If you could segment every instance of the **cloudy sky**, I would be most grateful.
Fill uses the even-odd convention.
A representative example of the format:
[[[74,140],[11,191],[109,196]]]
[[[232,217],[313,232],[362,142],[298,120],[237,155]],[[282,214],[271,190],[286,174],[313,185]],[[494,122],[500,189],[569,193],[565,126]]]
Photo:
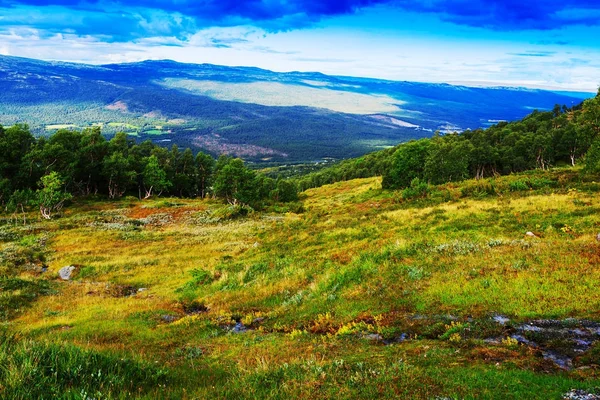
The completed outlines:
[[[124,0],[0,0],[0,54],[46,59],[99,64],[157,59],[171,59],[184,62],[253,66],[279,71],[318,71],[330,74],[374,77],[398,80],[457,83],[475,85],[507,85],[596,92],[600,81],[600,0],[348,0],[336,1],[302,0],[148,0],[143,2]]]

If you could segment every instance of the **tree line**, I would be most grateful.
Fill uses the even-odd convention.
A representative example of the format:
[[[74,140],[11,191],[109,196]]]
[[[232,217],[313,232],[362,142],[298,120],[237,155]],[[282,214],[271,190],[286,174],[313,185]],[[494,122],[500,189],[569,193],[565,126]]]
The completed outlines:
[[[571,108],[556,105],[552,111],[544,112],[535,111],[520,121],[510,122],[501,122],[486,129],[468,130],[464,132],[442,135],[438,132],[431,138],[415,140],[355,159],[342,161],[336,165],[296,178],[299,189],[303,190],[345,180],[375,176],[383,176],[382,186],[386,189],[399,189],[409,187],[414,180],[432,184],[439,184],[473,178],[478,179],[539,168],[544,170],[557,165],[575,165],[583,160],[587,172],[600,173],[600,90],[597,96]]]
[[[97,127],[81,130],[60,130],[51,136],[36,138],[32,135],[27,125],[18,124],[7,128],[0,126],[0,203],[8,212],[38,206],[43,217],[48,218],[72,197],[92,195],[104,195],[114,200],[128,194],[137,196],[141,199],[164,195],[184,197],[214,197],[223,199],[233,205],[260,207],[267,202],[289,202],[297,199],[297,187],[289,180],[269,178],[246,167],[242,160],[223,155],[216,160],[209,155],[200,152],[196,154],[189,148],[182,150],[176,145],[169,149],[157,145],[148,140],[138,144],[124,133],[118,133],[108,141]]]

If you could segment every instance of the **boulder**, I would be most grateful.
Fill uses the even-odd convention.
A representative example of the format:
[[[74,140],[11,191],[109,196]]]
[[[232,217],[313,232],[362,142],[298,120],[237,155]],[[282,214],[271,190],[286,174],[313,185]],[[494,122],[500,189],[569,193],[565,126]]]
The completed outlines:
[[[61,268],[58,273],[60,278],[63,280],[70,280],[74,271],[75,271],[76,267],[72,266],[66,266],[62,268]]]
[[[538,236],[534,233],[530,231],[527,231],[525,235],[529,237],[536,237]]]

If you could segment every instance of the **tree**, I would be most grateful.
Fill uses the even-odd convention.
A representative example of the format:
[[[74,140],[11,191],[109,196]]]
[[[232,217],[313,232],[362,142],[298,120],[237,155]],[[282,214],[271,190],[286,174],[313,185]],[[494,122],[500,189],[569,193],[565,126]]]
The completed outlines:
[[[594,136],[594,133],[591,127],[587,126],[578,126],[575,124],[569,124],[562,128],[556,131],[557,139],[556,137],[557,144],[556,145],[557,155],[568,159],[572,166],[576,165],[576,161],[586,153],[590,146]]]
[[[215,160],[211,156],[201,152],[196,155],[195,162],[197,170],[197,184],[199,193],[202,198],[205,198],[212,183],[214,168],[215,170]]]
[[[393,154],[391,166],[388,170],[384,172],[382,184],[383,188],[388,189],[396,189],[409,186],[412,180],[416,178],[423,178],[424,168],[425,162],[431,147],[431,141],[426,139],[415,141],[411,141],[400,146]]]
[[[132,168],[128,159],[120,152],[116,152],[104,159],[102,169],[102,174],[105,178],[107,182],[108,192],[109,198],[114,199],[122,196],[126,191],[129,185],[134,184],[137,173]]]
[[[292,181],[280,179],[276,183],[276,189],[272,191],[271,197],[276,201],[285,202],[290,202],[298,200],[298,191],[296,185]]]
[[[28,209],[30,205],[36,204],[36,194],[32,190],[28,189],[22,190],[17,190],[13,192],[8,201],[6,207],[6,212],[11,212],[14,218],[17,219],[17,213],[20,211],[23,219],[23,225],[25,225],[27,221],[26,215],[26,209]]]
[[[79,163],[77,170],[76,179],[82,183],[82,191],[86,194],[97,193],[100,187],[101,183],[103,163],[108,151],[108,143],[102,134],[99,127],[84,130],[81,139]]]
[[[37,201],[42,217],[46,219],[51,219],[52,215],[62,209],[66,201],[71,199],[72,197],[71,193],[64,192],[63,187],[64,184],[61,178],[57,172],[54,171],[49,174],[42,177],[39,184],[41,188],[37,190]]]
[[[236,205],[238,204],[249,205],[257,199],[257,189],[255,185],[255,173],[245,167],[242,159],[235,159],[221,156],[217,164],[218,166],[215,176],[214,187],[214,191],[217,197],[223,198],[231,204]]]
[[[424,173],[425,179],[432,184],[442,184],[447,182],[458,181],[468,178],[470,158],[473,148],[472,144],[466,140],[464,140],[458,135],[452,134],[442,137],[435,138],[432,142],[432,145],[425,162]]]
[[[198,190],[196,182],[198,173],[193,154],[191,149],[187,148],[178,158],[177,160],[174,178],[173,177],[174,191],[181,197],[186,196],[188,197],[197,196]]]
[[[173,185],[167,178],[167,174],[164,169],[160,166],[159,161],[156,155],[153,155],[148,158],[143,174],[143,180],[145,192],[145,199],[146,199],[152,196],[153,191],[157,191],[159,196],[165,190],[166,190]]]
[[[594,174],[600,174],[600,138],[597,138],[592,145],[588,151],[585,157],[585,161],[584,172]]]

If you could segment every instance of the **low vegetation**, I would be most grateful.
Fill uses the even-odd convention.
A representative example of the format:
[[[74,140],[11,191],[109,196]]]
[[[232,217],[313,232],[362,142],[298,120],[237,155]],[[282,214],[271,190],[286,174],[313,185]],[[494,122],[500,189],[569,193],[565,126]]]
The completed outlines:
[[[600,151],[596,115],[599,97],[573,109],[555,109],[553,113],[535,113],[522,121],[458,135],[438,136],[347,162],[296,180],[272,179],[245,166],[242,160],[159,148],[150,143],[134,144],[123,133],[106,142],[97,130],[61,131],[48,139],[34,139],[23,125],[0,130],[3,213],[0,218],[0,397],[7,398],[380,398],[559,398],[573,389],[594,393],[600,385],[600,297],[596,291],[600,277]],[[299,192],[320,175],[318,186],[340,177],[344,181]],[[378,172],[384,177],[351,178]]]
[[[32,398],[42,394],[65,398],[372,398],[376,397],[435,398],[558,398],[573,388],[593,392],[599,385],[597,345],[572,357],[572,369],[562,370],[541,350],[514,339],[521,323],[542,319],[599,320],[600,299],[594,290],[598,283],[599,177],[568,167],[438,185],[411,184],[410,191],[382,191],[380,178],[359,179],[305,191],[300,199],[302,210],[272,208],[241,215],[222,199],[126,198],[112,202],[78,198],[56,218],[46,220],[26,211],[26,224],[5,214],[1,228],[2,264],[1,305],[11,311],[2,315],[6,332],[2,338],[0,393],[3,398]],[[63,266],[75,266],[72,278],[65,282],[56,276]],[[499,314],[508,321],[503,325],[494,320]]]

